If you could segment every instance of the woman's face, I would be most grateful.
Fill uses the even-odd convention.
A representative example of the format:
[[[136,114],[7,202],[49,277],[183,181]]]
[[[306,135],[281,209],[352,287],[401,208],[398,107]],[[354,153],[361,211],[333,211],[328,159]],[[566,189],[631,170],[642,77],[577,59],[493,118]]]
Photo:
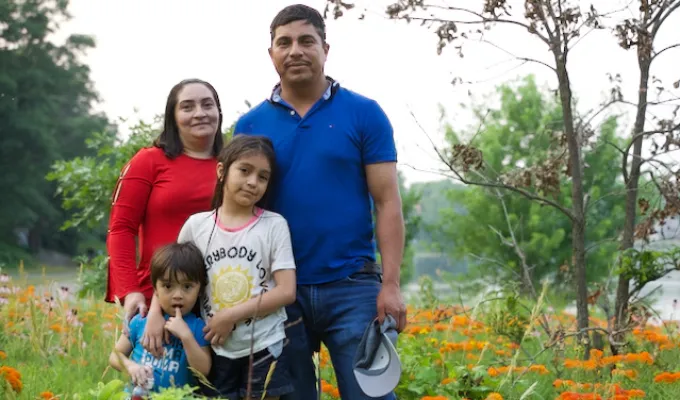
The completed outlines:
[[[217,132],[217,128],[219,121],[219,111],[216,102],[210,89],[201,83],[192,83],[186,85],[178,92],[177,99],[177,103],[175,107],[175,116],[180,137],[183,143],[199,141],[212,140]]]

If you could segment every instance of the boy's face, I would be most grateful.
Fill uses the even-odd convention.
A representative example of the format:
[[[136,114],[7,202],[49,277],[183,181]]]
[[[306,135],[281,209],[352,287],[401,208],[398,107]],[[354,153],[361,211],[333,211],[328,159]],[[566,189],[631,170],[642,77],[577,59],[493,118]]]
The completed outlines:
[[[188,280],[183,274],[177,274],[177,281],[171,278],[170,273],[167,271],[164,277],[156,282],[155,293],[159,300],[160,305],[164,312],[172,316],[176,313],[175,309],[179,307],[183,316],[191,312],[198,298],[200,290],[200,283]]]

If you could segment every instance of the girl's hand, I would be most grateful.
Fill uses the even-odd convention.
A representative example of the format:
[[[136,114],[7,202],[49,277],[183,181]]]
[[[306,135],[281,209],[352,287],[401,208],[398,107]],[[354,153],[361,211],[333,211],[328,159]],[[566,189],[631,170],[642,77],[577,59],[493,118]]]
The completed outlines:
[[[149,312],[147,321],[142,338],[142,344],[144,348],[156,358],[162,358],[164,351],[164,342],[169,344],[169,332],[164,329],[165,325],[165,320],[161,312],[152,310]]]
[[[205,339],[215,346],[220,346],[224,344],[231,334],[231,333],[235,328],[235,322],[229,313],[229,309],[224,309],[215,314],[206,324],[203,330],[205,334]]]
[[[141,386],[146,386],[148,380],[153,376],[153,372],[151,366],[143,366],[139,364],[135,363],[131,363],[128,368],[128,372],[131,377],[133,384]]]
[[[178,338],[183,341],[187,338],[194,336],[188,326],[184,320],[181,312],[181,308],[177,307],[175,316],[169,318],[165,325],[165,330],[171,333]]]

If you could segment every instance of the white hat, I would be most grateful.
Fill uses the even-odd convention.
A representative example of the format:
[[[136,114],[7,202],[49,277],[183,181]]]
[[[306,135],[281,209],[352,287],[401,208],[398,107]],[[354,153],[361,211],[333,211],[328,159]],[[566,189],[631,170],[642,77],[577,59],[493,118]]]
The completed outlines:
[[[376,319],[368,326],[359,344],[354,361],[354,374],[359,386],[367,396],[376,398],[384,396],[392,392],[399,382],[401,375],[401,364],[395,346],[398,335],[396,327],[396,322],[391,315],[387,315],[382,324]]]

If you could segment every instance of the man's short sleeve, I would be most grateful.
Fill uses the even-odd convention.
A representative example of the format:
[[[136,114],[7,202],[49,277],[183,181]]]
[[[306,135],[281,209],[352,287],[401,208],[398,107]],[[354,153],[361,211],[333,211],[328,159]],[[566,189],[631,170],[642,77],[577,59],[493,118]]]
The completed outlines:
[[[193,334],[199,346],[202,347],[210,346],[210,342],[205,339],[205,335],[203,330],[206,325],[203,319],[197,317],[193,325]]]
[[[397,162],[397,154],[394,136],[393,128],[386,114],[376,101],[370,100],[362,110],[363,114],[362,133],[362,161],[364,165],[385,162]]]
[[[248,119],[246,115],[244,115],[239,118],[235,124],[233,132],[234,132],[234,135],[243,134],[251,134],[251,124],[248,123]]]

